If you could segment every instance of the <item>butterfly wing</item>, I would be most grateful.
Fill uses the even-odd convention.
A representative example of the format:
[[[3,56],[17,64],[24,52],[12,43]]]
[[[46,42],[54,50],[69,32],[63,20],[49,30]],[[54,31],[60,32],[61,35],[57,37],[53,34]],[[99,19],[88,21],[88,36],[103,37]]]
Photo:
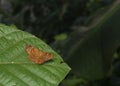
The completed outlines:
[[[30,60],[38,64],[42,64],[47,61],[51,60],[53,57],[54,56],[50,53],[41,51],[42,50],[39,50],[36,48],[30,45],[27,45],[26,48],[26,50]]]

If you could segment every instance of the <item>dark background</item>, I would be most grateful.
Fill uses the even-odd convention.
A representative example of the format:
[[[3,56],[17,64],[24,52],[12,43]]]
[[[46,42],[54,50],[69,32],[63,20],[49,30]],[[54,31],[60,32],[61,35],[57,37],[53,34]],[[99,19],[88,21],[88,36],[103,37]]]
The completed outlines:
[[[0,0],[0,21],[1,23],[10,24],[14,24],[19,28],[25,31],[27,31],[33,34],[42,39],[48,43],[53,43],[55,40],[55,36],[64,33],[67,35],[68,35],[75,30],[80,27],[84,25],[87,25],[89,18],[89,17],[97,11],[104,8],[105,7],[110,5],[114,0]],[[78,27],[74,29],[73,27]]]

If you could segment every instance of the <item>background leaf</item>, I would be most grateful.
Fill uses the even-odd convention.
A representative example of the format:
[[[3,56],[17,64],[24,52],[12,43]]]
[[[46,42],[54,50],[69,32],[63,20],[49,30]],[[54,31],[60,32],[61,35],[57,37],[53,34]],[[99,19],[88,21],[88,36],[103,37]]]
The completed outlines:
[[[111,71],[110,72],[113,59],[113,56],[115,52],[116,52],[120,45],[120,21],[119,17],[120,13],[120,5],[119,1],[115,3],[114,3],[110,10],[101,18],[99,23],[97,23],[94,27],[93,26],[91,31],[85,31],[89,33],[85,36],[79,33],[81,32],[78,30],[73,33],[69,39],[66,44],[66,46],[63,50],[63,51],[67,51],[69,52],[65,53],[65,57],[67,57],[67,61],[68,63],[72,68],[73,69],[72,72],[76,73],[76,75],[78,74],[80,78],[82,78],[86,80],[93,80],[102,79],[109,76]],[[84,36],[84,38],[80,38],[82,37],[80,35]],[[95,21],[94,23],[96,23]]]
[[[46,44],[41,40],[33,35],[30,34],[26,32],[16,29],[16,27],[12,25],[10,26],[6,26],[2,24],[0,24],[0,61],[0,85],[3,86],[40,86],[57,86],[64,78],[70,70],[70,69],[67,64],[63,62],[62,58]],[[25,50],[25,46],[28,44],[32,45],[44,51],[46,51],[51,53],[54,55],[53,60],[41,65],[35,64],[29,60],[27,54]],[[62,62],[64,63],[61,63]]]

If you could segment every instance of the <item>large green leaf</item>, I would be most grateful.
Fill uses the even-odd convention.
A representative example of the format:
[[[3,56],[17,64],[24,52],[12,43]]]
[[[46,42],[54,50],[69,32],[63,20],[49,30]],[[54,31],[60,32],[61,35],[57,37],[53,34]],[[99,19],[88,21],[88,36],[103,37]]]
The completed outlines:
[[[93,80],[100,79],[106,77],[110,74],[112,59],[113,61],[113,56],[117,49],[120,45],[120,3],[118,2],[111,7],[111,8],[100,20],[100,22],[96,24],[88,34],[82,39],[80,37],[80,33],[79,31],[75,32],[74,33],[71,37],[66,44],[66,46],[67,48],[63,50],[67,51],[66,57],[68,57],[67,60],[68,64],[72,67],[73,70],[72,71],[78,74],[79,74],[80,77],[87,80]],[[94,23],[96,23],[95,21]]]
[[[61,57],[46,44],[41,40],[36,37],[35,36],[17,29],[13,26],[6,26],[2,24],[0,24],[0,86],[57,86],[64,78],[70,70],[69,66],[65,63],[63,61]],[[32,45],[44,51],[46,51],[52,53],[54,57],[53,56],[53,60],[40,65],[34,63],[29,60],[27,54],[25,50],[25,46],[28,44]]]

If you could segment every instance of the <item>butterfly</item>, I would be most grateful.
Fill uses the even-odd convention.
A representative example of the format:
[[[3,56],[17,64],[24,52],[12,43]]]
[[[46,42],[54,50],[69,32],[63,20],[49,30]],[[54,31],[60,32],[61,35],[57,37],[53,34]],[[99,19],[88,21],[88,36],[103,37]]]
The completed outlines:
[[[46,62],[47,61],[51,60],[53,57],[53,55],[51,53],[42,51],[43,50],[40,50],[35,47],[31,45],[26,45],[26,51],[30,60],[35,63],[38,64],[42,64]]]

